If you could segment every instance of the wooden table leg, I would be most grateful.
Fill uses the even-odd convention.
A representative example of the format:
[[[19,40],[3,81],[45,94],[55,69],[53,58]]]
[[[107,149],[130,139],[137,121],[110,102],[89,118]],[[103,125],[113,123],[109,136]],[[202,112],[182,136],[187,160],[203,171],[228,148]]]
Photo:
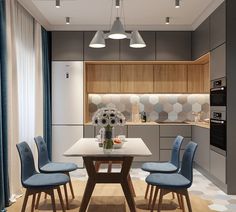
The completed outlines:
[[[85,212],[86,210],[96,183],[120,183],[122,187],[124,193],[129,207],[131,212],[136,212],[135,203],[133,196],[132,189],[132,183],[129,174],[133,159],[133,157],[109,157],[103,156],[105,157],[101,157],[85,156],[87,157],[83,157],[85,167],[87,171],[88,175],[88,179],[82,200],[79,212]],[[123,161],[121,171],[120,173],[106,173],[98,172],[97,170],[98,168],[96,164],[94,166],[94,161]]]

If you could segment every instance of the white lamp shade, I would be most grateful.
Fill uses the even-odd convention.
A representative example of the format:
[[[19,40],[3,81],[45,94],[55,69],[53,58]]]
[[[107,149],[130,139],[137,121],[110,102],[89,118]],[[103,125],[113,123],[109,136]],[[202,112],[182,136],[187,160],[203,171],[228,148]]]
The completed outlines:
[[[131,34],[130,43],[130,47],[133,48],[142,48],[146,47],[146,45],[139,32],[137,31],[133,31]]]
[[[106,46],[105,43],[104,35],[103,31],[99,31],[101,30],[97,31],[90,43],[89,46],[89,47],[94,48],[104,48]]]
[[[119,18],[120,17],[117,17],[113,24],[110,32],[108,36],[109,38],[114,39],[122,39],[127,38],[127,36],[125,32],[124,28]]]

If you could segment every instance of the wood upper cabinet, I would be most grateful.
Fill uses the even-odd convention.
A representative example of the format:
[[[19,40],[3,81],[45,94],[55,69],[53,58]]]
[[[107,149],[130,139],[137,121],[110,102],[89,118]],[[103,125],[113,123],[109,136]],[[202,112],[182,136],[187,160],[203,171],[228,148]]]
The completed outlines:
[[[125,65],[121,65],[121,92],[124,93],[152,93],[153,91],[153,65],[133,64],[129,65],[129,64]]]
[[[165,65],[155,65],[154,68],[154,93],[186,93],[187,91],[187,65],[169,65],[163,64]]]
[[[120,93],[121,89],[120,88],[120,82],[121,80],[120,75],[121,77],[120,70],[120,65],[112,64],[87,64],[86,67],[86,72],[87,92],[90,93]]]
[[[206,65],[188,65],[188,93],[209,93],[209,87],[210,82],[209,75],[209,64],[204,64]]]

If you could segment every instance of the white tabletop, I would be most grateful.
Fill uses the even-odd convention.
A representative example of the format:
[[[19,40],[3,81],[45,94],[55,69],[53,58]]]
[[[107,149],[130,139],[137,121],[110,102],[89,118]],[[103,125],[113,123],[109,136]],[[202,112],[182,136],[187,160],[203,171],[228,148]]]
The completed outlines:
[[[110,153],[105,153],[103,152],[103,148],[99,147],[99,145],[96,138],[83,138],[78,141],[63,154],[66,156],[93,156],[97,157],[100,156],[112,156],[110,157],[119,156],[136,156],[151,156],[152,154],[141,138],[126,138],[126,141],[120,149],[115,149]]]

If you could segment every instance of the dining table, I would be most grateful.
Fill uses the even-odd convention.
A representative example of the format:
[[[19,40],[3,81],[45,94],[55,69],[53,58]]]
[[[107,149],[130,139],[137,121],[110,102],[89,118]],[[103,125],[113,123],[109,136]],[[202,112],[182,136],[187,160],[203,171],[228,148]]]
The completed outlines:
[[[84,162],[85,167],[88,175],[88,179],[87,182],[80,207],[80,212],[84,212],[86,211],[91,197],[95,186],[98,183],[105,183],[103,184],[112,183],[116,183],[121,184],[127,203],[131,212],[135,212],[136,210],[133,192],[133,185],[130,176],[130,171],[134,157],[138,157],[151,156],[152,154],[144,142],[141,138],[126,138],[124,143],[122,147],[118,149],[114,149],[110,152],[106,152],[99,144],[98,139],[94,138],[81,138],[64,153],[64,156],[73,157],[82,157]],[[95,165],[97,161],[104,161],[108,163],[113,162],[115,163],[121,161],[121,167],[120,172],[100,172],[96,169]]]

